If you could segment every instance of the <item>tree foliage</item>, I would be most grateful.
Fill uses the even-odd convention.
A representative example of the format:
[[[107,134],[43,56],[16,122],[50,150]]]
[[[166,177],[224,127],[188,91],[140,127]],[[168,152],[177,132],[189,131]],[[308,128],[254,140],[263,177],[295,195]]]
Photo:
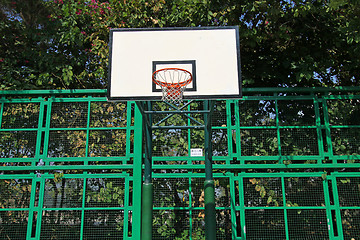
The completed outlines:
[[[0,5],[0,30],[1,34],[0,55],[0,67],[1,89],[28,89],[105,88],[107,84],[108,45],[110,28],[170,27],[186,27],[239,25],[240,29],[242,69],[244,85],[248,87],[255,86],[316,86],[355,85],[359,83],[360,61],[358,57],[360,53],[359,12],[359,2],[350,0],[276,1],[201,0],[171,1],[140,0],[136,1],[70,0],[66,1],[60,0],[47,1],[39,0],[26,1],[14,0],[1,0]]]

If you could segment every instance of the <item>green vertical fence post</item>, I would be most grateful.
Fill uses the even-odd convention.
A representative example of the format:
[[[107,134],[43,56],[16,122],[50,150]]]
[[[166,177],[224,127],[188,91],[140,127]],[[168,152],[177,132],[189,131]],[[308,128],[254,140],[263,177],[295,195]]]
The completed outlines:
[[[151,115],[143,114],[143,116],[145,119],[144,125],[145,133],[145,159],[144,166],[145,164],[144,173],[144,181],[142,191],[142,240],[152,240],[152,230],[153,196],[152,173],[152,120]],[[151,111],[151,103],[150,101],[146,103],[148,111]]]
[[[213,111],[214,105],[214,101],[207,100],[204,104],[205,110],[210,110],[210,113],[206,113],[204,117],[205,121],[205,180],[204,184],[205,218],[205,240],[216,240],[216,224],[215,201],[215,190],[212,169],[212,159],[211,128],[211,116]]]
[[[134,126],[134,147],[133,176],[134,180],[133,181],[133,194],[132,198],[133,203],[132,222],[132,239],[136,240],[141,238],[141,201],[142,195],[141,191],[142,185],[142,154],[143,148],[142,150],[143,134],[143,118],[140,109],[137,107],[135,107],[135,112],[134,117],[135,115]]]

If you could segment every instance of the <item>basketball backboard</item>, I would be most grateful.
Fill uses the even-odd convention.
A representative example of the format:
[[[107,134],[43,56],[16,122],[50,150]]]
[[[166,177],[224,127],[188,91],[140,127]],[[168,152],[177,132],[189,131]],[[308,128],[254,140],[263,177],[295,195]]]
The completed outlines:
[[[152,80],[152,73],[163,68],[180,68],[191,72],[193,79],[184,92],[184,99],[210,99],[241,98],[241,80],[240,57],[238,27],[197,27],[193,28],[168,28],[110,29],[110,36],[109,79],[108,100],[160,100],[162,95],[161,89]]]

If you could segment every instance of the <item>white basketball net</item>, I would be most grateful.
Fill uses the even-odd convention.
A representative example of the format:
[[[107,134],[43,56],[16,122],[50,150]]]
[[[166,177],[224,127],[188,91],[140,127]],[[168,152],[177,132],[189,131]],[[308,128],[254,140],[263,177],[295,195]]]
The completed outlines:
[[[190,72],[186,70],[174,68],[166,68],[168,69],[163,69],[156,71],[153,75],[153,80],[157,85],[161,87],[162,91],[162,101],[174,103],[178,103],[182,102],[183,98],[183,94],[187,86],[192,80],[192,76]]]

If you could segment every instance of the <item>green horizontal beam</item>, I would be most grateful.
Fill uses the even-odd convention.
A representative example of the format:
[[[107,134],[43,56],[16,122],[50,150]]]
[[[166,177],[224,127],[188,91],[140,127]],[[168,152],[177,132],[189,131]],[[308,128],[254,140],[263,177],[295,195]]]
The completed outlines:
[[[327,169],[350,168],[360,168],[360,163],[344,164],[337,164],[331,163],[329,164],[214,164],[212,169],[284,169],[282,170],[289,169],[308,169],[312,168],[317,169]],[[172,165],[153,165],[153,169],[205,169],[205,165],[183,165],[176,164]]]
[[[197,126],[153,126],[150,128],[155,129],[204,129],[204,125],[201,125]]]
[[[99,156],[93,157],[57,157],[59,158],[44,157],[40,158],[45,162],[65,162],[100,161],[98,162],[107,161],[130,161],[133,155],[132,153],[126,156],[117,156],[103,157]],[[319,155],[295,156],[283,156],[275,155],[273,156],[242,156],[237,158],[237,160],[252,161],[289,161],[287,160],[296,161],[303,161],[310,160],[321,161],[325,159]],[[204,161],[205,157],[173,156],[169,157],[153,157],[154,162],[188,161]],[[34,161],[39,161],[39,158],[30,157],[28,158],[0,158],[0,162],[4,163],[8,162],[14,163],[18,162],[30,163]],[[360,160],[360,155],[333,155],[330,160]],[[233,160],[233,156],[214,156],[213,159],[215,161],[222,161]],[[261,163],[252,163],[250,164],[246,164],[246,166],[251,165],[265,165]],[[342,163],[347,166],[355,164],[357,163]],[[328,163],[319,163],[315,165],[323,166]],[[307,164],[298,164],[300,166],[308,166],[311,164]],[[293,163],[289,164],[283,164],[287,166],[296,164],[298,163]],[[214,164],[219,165],[223,166],[223,164]],[[238,164],[234,163],[233,166]],[[194,164],[189,166],[194,166]]]
[[[5,166],[0,166],[0,171],[23,171],[27,170],[32,171],[38,170],[36,171],[55,170],[96,170],[100,169],[103,170],[107,170],[112,169],[110,170],[127,169],[132,169],[134,165],[126,164],[124,165],[88,165],[84,166],[80,165],[64,165],[44,166],[9,166],[3,167]]]
[[[327,208],[326,206],[284,206],[274,207],[261,206],[257,207],[245,207],[244,206],[245,210],[250,210],[273,209],[284,210],[282,209],[293,210],[323,210]],[[239,209],[241,209],[240,206]]]
[[[184,110],[177,111],[179,110],[175,110],[173,111],[144,111],[145,114],[188,114],[192,113],[195,114],[206,113],[210,113],[210,111],[208,110],[186,110],[182,111]]]
[[[360,91],[360,87],[356,86],[341,86],[337,87],[332,87],[334,88],[326,87],[293,87],[287,88],[289,87],[283,88],[242,88],[243,94],[248,93],[262,93],[266,92],[279,93],[283,93],[306,92],[310,92],[323,93],[335,91],[338,92],[345,92]]]
[[[78,127],[56,128],[49,128],[49,131],[75,131],[88,130],[92,131],[101,130],[119,130],[134,129],[133,125],[126,127],[88,127],[90,128],[82,127]],[[239,129],[259,129],[257,130],[264,129],[275,129],[273,130],[280,129],[316,129],[317,127],[316,125],[304,126],[289,126],[286,125],[282,126],[240,126]],[[204,125],[200,125],[196,126],[153,126],[153,129],[200,129],[204,128]],[[4,132],[25,131],[37,131],[39,128],[1,128],[0,132]],[[360,125],[330,125],[329,128],[333,129],[342,128],[360,128]],[[211,129],[227,129],[227,127],[216,126]],[[321,126],[321,128],[326,128],[326,126]]]
[[[153,207],[154,210],[189,210],[187,211],[192,210],[203,210],[206,208],[204,207]],[[229,210],[232,208],[230,207],[216,207],[216,210]]]
[[[328,169],[351,168],[360,168],[360,163],[344,164],[335,164],[331,163],[332,164],[269,164],[221,164],[213,165],[213,169],[265,169],[269,168],[276,169],[308,169],[312,168],[317,169]],[[89,165],[85,166],[79,165],[66,165],[44,166],[1,166],[0,171],[30,171],[55,170],[94,170],[101,169],[106,170],[113,169],[111,170],[124,169],[132,169],[133,165],[125,164],[127,165]],[[205,165],[188,165],[190,164],[183,165],[176,164],[172,165],[153,165],[153,169],[205,169]]]
[[[103,95],[107,94],[107,90],[105,89],[68,89],[66,90],[6,90],[0,91],[0,95],[70,95],[89,94],[99,94]]]
[[[360,209],[360,207],[358,206],[354,207],[350,206],[341,206],[343,207],[339,207],[339,209],[344,210],[351,209],[355,210]]]
[[[69,207],[59,208],[61,207],[55,208],[51,208],[45,207],[41,210],[45,211],[49,211],[64,210],[123,210],[126,208],[124,207]],[[133,208],[131,206],[127,206],[127,209]]]
[[[290,93],[297,92],[301,93],[308,92],[324,93],[336,91],[337,92],[347,92],[360,91],[360,87],[356,86],[341,86],[337,87],[293,87],[287,88],[282,87],[276,88],[243,88],[242,90],[243,94],[250,93]],[[0,91],[0,96],[11,95],[73,95],[92,94],[107,95],[107,89],[60,89],[58,90],[6,90]]]

